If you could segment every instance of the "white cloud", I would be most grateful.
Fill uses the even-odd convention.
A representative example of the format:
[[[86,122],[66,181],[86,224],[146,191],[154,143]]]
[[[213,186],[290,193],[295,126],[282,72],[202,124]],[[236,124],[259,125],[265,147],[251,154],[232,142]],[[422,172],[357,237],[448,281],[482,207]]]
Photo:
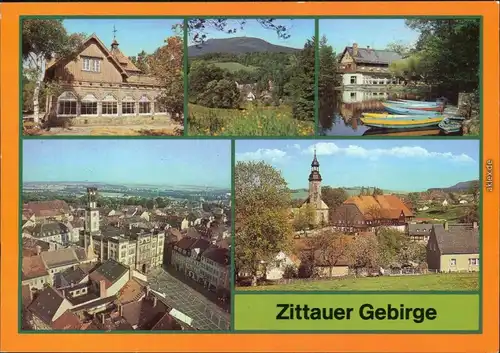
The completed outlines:
[[[237,153],[235,158],[240,161],[247,161],[260,160],[272,162],[276,162],[285,160],[288,156],[286,152],[279,149],[259,149],[253,152]]]
[[[420,146],[399,146],[385,149],[381,148],[369,149],[356,145],[350,145],[347,147],[338,147],[335,143],[325,142],[321,142],[310,146],[301,152],[312,155],[315,147],[317,155],[343,155],[352,157],[365,158],[371,160],[376,160],[382,157],[404,158],[427,159],[441,159],[456,162],[463,162],[467,163],[474,162],[476,161],[467,154],[454,154],[450,152],[432,152]]]

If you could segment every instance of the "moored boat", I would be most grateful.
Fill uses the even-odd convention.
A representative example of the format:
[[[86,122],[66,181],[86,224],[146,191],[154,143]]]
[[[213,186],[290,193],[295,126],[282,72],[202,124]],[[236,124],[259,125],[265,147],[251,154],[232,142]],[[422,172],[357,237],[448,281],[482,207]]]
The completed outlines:
[[[442,117],[435,117],[413,116],[402,118],[380,118],[362,117],[361,120],[363,124],[367,126],[379,128],[398,129],[429,127],[438,125],[444,118]]]
[[[416,114],[399,114],[379,113],[375,113],[365,112],[367,113],[362,113],[362,116],[365,117],[370,118],[385,119],[404,118],[411,119],[417,116],[420,118],[426,118],[424,117],[435,118],[440,116],[431,112],[431,113],[415,115]]]
[[[403,105],[407,106],[424,107],[442,107],[443,105],[442,103],[434,102],[425,102],[411,101],[387,100],[386,102],[390,104]]]
[[[462,128],[462,124],[458,121],[447,118],[444,118],[438,125],[439,128],[446,134],[456,133],[460,132]]]
[[[441,108],[428,108],[430,109],[425,108],[419,109],[415,108],[411,108],[407,106],[403,105],[397,105],[385,103],[381,103],[384,107],[389,113],[403,115],[432,115],[434,111],[436,116],[443,109]]]
[[[414,110],[435,111],[442,111],[444,110],[444,106],[440,105],[420,105],[416,104],[396,103],[382,103],[384,106],[389,105],[406,109]]]

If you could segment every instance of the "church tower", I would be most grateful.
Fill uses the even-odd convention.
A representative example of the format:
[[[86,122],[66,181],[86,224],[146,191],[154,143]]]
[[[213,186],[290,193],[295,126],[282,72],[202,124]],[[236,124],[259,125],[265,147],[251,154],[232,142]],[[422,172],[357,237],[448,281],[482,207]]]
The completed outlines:
[[[84,247],[87,252],[87,256],[90,257],[94,252],[93,240],[93,236],[97,235],[101,235],[101,246],[100,250],[101,252],[101,256],[100,258],[102,262],[103,248],[103,242],[102,235],[99,228],[99,211],[97,208],[97,188],[93,187],[89,187],[87,190],[87,206],[85,210],[85,216],[84,239]]]
[[[311,171],[309,177],[309,202],[317,209],[321,209],[321,184],[322,178],[319,172],[319,167],[320,165],[317,159],[316,152],[316,148],[314,151],[314,156],[313,160],[311,164]]]

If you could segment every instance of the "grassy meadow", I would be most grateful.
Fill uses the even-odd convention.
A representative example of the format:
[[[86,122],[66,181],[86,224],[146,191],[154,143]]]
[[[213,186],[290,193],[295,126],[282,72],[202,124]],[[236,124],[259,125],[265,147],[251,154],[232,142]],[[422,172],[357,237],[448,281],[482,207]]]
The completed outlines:
[[[188,108],[188,134],[191,136],[198,135],[221,136],[309,136],[314,135],[314,122],[299,121],[293,118],[291,108],[286,106],[274,107],[267,107],[248,104],[245,109],[227,109],[209,108],[198,105],[190,104]]]
[[[422,211],[416,211],[416,217],[421,218],[427,218],[439,220],[445,220],[453,222],[455,221],[459,223],[459,219],[463,216],[464,212],[469,205],[465,205],[450,205],[446,207],[436,206],[431,206],[428,210]]]
[[[265,290],[274,291],[326,291],[331,290],[350,291],[401,290],[406,290],[410,291],[417,290],[439,290],[443,291],[450,290],[456,290],[471,291],[479,289],[479,273],[449,273],[445,274],[412,275],[404,276],[392,276],[370,277],[335,279],[330,279],[311,281],[298,281],[288,284],[279,284],[250,287],[237,287],[237,291]]]

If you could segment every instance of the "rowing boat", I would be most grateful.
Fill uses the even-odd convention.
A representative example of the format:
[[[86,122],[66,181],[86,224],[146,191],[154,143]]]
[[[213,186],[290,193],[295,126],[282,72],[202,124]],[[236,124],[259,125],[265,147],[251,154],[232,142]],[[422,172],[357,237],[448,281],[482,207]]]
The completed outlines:
[[[442,111],[445,107],[441,105],[427,106],[429,105],[416,105],[401,103],[395,103],[397,104],[391,103],[382,103],[386,108],[388,104],[389,105],[395,107],[399,107],[405,109],[415,110],[432,111]]]
[[[430,113],[425,114],[425,115],[421,114],[417,115],[413,114],[412,115],[408,114],[400,114],[378,113],[362,113],[362,117],[381,119],[385,119],[404,118],[411,119],[416,117],[416,116],[420,118],[424,118],[426,117],[433,118],[440,117],[436,114]]]
[[[390,100],[385,101],[390,104],[403,105],[407,106],[422,107],[442,107],[443,105],[442,103],[432,102],[428,102],[408,101],[402,101],[396,100],[398,101]]]
[[[433,117],[413,116],[410,117],[402,118],[393,118],[389,119],[385,118],[381,118],[361,117],[363,124],[367,126],[379,128],[401,129],[436,126],[445,118],[441,117]]]
[[[447,118],[444,118],[438,125],[439,128],[446,134],[456,133],[460,132],[462,128],[462,124],[458,121]]]
[[[443,108],[433,108],[430,110],[423,109],[411,108],[407,106],[401,105],[396,105],[392,104],[382,103],[382,104],[388,112],[393,114],[412,115],[433,115],[432,111],[434,111],[436,115],[440,113],[438,112]]]

